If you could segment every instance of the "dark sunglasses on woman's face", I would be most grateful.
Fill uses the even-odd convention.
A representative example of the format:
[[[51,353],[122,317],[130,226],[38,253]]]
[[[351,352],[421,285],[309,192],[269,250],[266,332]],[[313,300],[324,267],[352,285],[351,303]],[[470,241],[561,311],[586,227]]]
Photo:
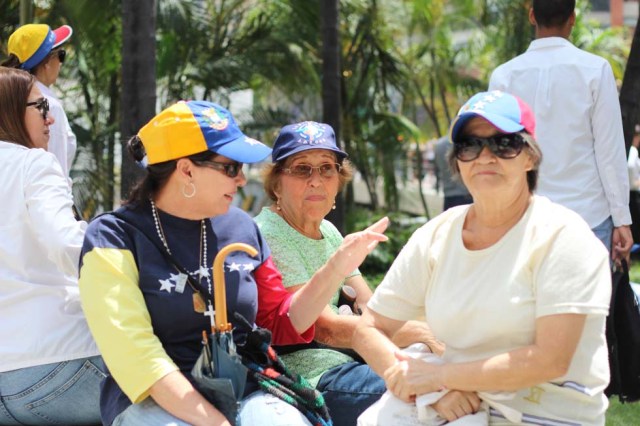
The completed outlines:
[[[243,163],[235,162],[228,163],[218,162],[210,160],[192,160],[195,165],[202,166],[212,168],[212,169],[222,171],[227,177],[233,178],[237,177],[242,169]]]
[[[296,177],[305,179],[311,177],[313,170],[318,170],[321,177],[325,178],[329,178],[334,176],[338,174],[341,170],[341,165],[337,163],[325,163],[315,167],[308,164],[300,164],[292,166],[288,168],[283,169],[284,172],[291,175]]]
[[[26,105],[27,107],[32,106],[39,110],[42,115],[43,119],[46,120],[48,115],[49,109],[49,104],[47,99],[44,97],[32,102],[27,102]]]
[[[60,63],[64,63],[66,57],[66,53],[65,49],[56,49],[51,52],[52,55],[57,55],[57,57]]]
[[[457,159],[463,162],[468,162],[477,159],[485,146],[495,155],[502,159],[511,159],[517,157],[521,152],[526,142],[524,138],[518,133],[510,134],[497,134],[486,138],[468,135],[462,136],[454,143],[454,152]]]

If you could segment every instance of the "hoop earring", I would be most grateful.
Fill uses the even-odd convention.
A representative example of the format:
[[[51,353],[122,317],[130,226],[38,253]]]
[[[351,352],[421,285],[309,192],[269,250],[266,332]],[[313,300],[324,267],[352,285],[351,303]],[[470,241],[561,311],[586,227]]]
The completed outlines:
[[[276,209],[279,211],[281,211],[280,201],[279,197],[276,202]]]
[[[189,182],[189,183],[184,185],[182,188],[182,195],[186,198],[191,198],[195,196],[196,192],[196,187],[194,183],[193,182]],[[192,189],[192,192],[187,194],[186,189],[189,185]]]

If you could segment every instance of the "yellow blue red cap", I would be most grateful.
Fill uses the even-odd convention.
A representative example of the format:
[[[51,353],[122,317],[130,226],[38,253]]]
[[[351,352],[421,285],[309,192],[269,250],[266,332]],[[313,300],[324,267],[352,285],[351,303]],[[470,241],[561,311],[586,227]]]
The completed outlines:
[[[26,70],[30,70],[36,66],[55,48],[67,41],[71,36],[73,31],[70,26],[64,25],[53,31],[47,24],[27,24],[22,26],[12,33],[8,42],[8,53],[16,56],[21,63],[20,68]]]
[[[242,163],[253,163],[261,161],[271,154],[271,149],[262,143],[243,134],[230,112],[218,104],[206,101],[181,101],[162,111],[143,127],[138,133],[146,152],[147,157],[144,162],[148,165],[160,163],[185,157],[206,151],[210,151]]]

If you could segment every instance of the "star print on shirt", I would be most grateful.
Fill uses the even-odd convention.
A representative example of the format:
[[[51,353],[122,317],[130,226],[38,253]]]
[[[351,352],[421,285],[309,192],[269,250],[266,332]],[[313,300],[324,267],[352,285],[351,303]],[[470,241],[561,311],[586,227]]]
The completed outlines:
[[[229,271],[240,271],[240,267],[241,265],[237,263],[233,262],[230,266],[229,264]]]
[[[183,291],[186,281],[186,277],[182,274],[175,274],[171,273],[169,279],[159,280],[160,286],[160,291],[167,291],[168,293],[172,293],[173,288],[177,286],[176,291],[181,292]],[[182,290],[178,290],[181,286]]]
[[[242,265],[244,271],[250,271],[254,270],[254,267],[252,263],[246,263]]]
[[[170,279],[168,280],[159,280],[161,286],[160,287],[160,291],[166,291],[169,293],[171,293],[173,287],[175,287],[175,284],[171,282],[172,280]]]
[[[209,270],[208,268],[204,266],[200,266],[200,268],[194,273],[197,275],[201,278],[209,278],[210,276]]]

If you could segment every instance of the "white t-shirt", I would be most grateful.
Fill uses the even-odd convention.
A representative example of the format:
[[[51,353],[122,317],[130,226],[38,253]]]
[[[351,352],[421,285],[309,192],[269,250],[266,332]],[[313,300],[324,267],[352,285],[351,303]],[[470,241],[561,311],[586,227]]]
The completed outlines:
[[[42,149],[29,149],[17,144],[0,141],[0,198],[2,204],[0,218],[0,372],[98,355],[98,350],[89,331],[80,303],[77,280],[79,257],[87,224],[73,219],[71,191],[55,157]]]
[[[554,381],[518,391],[515,398],[503,403],[527,415],[587,425],[603,424],[608,401],[602,393],[609,381],[609,367],[604,328],[610,300],[611,280],[607,251],[577,214],[542,197],[535,196],[523,218],[494,245],[482,250],[467,250],[462,242],[462,228],[469,206],[461,206],[450,210],[435,218],[415,232],[374,294],[368,305],[374,311],[396,320],[410,320],[424,315],[436,338],[446,343],[445,361],[454,363],[480,360],[534,343],[535,319],[542,316],[568,313],[587,314],[586,324],[568,373]]]

